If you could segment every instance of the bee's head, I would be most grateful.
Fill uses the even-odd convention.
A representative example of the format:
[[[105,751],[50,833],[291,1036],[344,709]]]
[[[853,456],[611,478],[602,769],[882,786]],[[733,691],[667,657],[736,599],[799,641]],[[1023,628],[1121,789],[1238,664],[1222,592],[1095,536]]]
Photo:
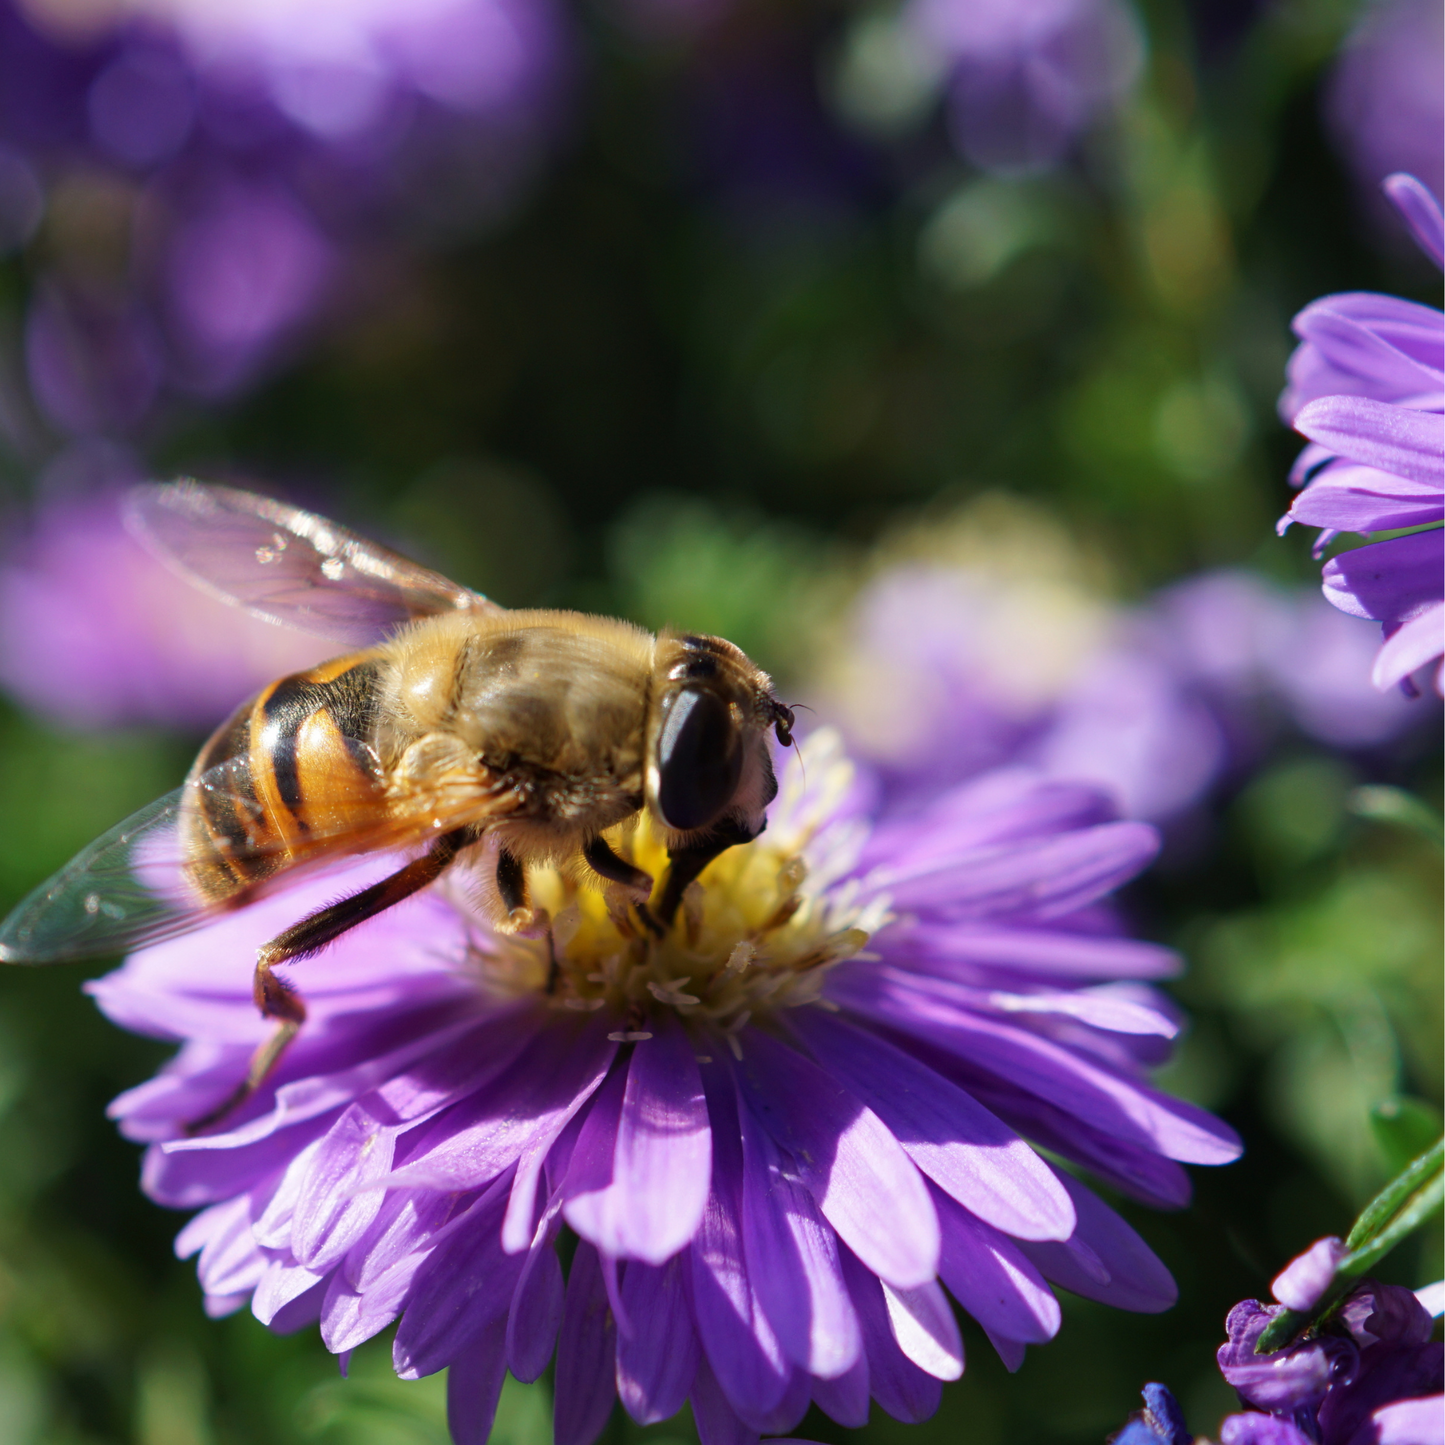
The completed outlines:
[[[694,835],[720,827],[740,837],[755,837],[765,826],[765,808],[778,792],[767,743],[770,730],[784,746],[791,745],[792,712],[773,697],[771,679],[732,643],[712,636],[665,634],[659,639],[648,728],[646,786],[648,807],[673,835]]]

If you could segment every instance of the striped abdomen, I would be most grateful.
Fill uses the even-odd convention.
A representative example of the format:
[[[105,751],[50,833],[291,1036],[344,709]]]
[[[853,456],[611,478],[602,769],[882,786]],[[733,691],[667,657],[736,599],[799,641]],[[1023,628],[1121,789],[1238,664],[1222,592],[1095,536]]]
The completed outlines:
[[[221,903],[299,862],[337,851],[355,851],[373,830],[384,830],[387,820],[384,785],[373,742],[378,668],[370,653],[337,658],[308,671],[284,677],[241,706],[204,746],[187,780],[188,797],[182,825],[188,877],[206,899]]]

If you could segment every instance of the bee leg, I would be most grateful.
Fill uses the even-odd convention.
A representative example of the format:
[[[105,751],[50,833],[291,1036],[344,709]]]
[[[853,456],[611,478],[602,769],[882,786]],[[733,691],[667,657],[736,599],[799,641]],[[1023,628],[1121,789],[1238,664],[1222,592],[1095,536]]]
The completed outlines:
[[[590,867],[602,877],[619,885],[627,892],[641,922],[654,936],[661,937],[665,930],[647,906],[654,882],[650,874],[620,858],[603,838],[598,836],[583,848],[583,856]]]
[[[713,860],[730,847],[752,841],[756,835],[734,820],[724,820],[713,828],[711,835],[687,847],[669,850],[669,867],[656,912],[663,924],[670,926],[680,905],[685,890]]]
[[[452,863],[461,847],[474,840],[471,831],[462,829],[443,835],[428,852],[380,882],[352,896],[314,912],[259,948],[252,992],[263,1017],[278,1020],[274,1033],[256,1049],[244,1080],[221,1105],[186,1126],[186,1134],[194,1134],[215,1123],[246,1100],[265,1081],[306,1019],[305,1005],[297,992],[272,972],[276,965],[312,956],[343,933],[430,884]]]
[[[529,913],[525,868],[521,861],[504,847],[500,847],[498,853],[495,880],[499,898],[509,921],[515,920],[517,915]]]
[[[305,1004],[297,992],[271,971],[269,962],[258,960],[254,976],[253,995],[263,1017],[279,1021],[270,1037],[255,1050],[244,1079],[222,1103],[200,1118],[190,1121],[185,1127],[186,1135],[195,1135],[220,1120],[241,1104],[264,1082],[306,1019]]]

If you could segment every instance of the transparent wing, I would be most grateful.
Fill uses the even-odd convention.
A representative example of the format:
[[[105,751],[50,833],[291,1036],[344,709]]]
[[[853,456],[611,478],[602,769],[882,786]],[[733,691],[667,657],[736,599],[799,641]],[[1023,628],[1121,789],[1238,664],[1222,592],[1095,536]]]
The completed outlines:
[[[248,839],[234,772],[245,760],[236,758],[209,771],[202,778],[155,801],[97,839],[23,900],[0,925],[0,963],[43,965],[111,955],[188,933],[218,916],[326,871],[353,864],[359,854],[418,851],[446,830],[499,816],[517,806],[518,795],[504,787],[481,793],[476,784],[433,790],[397,818],[379,815],[375,803],[328,803],[326,822],[309,830],[306,853],[298,854],[284,843],[256,844]],[[237,823],[226,852],[247,862],[274,856],[278,864],[275,874],[219,901],[205,897],[189,880],[182,824],[199,803],[201,790],[220,792]]]
[[[126,500],[126,521],[133,534],[171,568],[197,586],[268,621],[356,645],[371,644],[402,623],[455,611],[499,611],[490,600],[322,517],[254,493],[185,479],[167,484],[147,484],[133,488]]]

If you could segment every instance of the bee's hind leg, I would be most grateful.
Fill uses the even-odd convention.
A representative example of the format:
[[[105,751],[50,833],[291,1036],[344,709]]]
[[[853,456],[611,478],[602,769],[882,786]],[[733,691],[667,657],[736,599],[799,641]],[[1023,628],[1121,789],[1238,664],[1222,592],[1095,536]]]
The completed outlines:
[[[185,1126],[187,1135],[199,1133],[238,1108],[265,1081],[306,1019],[306,1007],[298,992],[272,972],[277,965],[312,956],[347,931],[406,898],[437,879],[454,860],[459,850],[474,839],[469,829],[459,829],[441,836],[428,852],[380,882],[307,916],[260,948],[253,981],[253,995],[263,1017],[278,1021],[274,1032],[255,1050],[245,1078],[220,1105]]]

